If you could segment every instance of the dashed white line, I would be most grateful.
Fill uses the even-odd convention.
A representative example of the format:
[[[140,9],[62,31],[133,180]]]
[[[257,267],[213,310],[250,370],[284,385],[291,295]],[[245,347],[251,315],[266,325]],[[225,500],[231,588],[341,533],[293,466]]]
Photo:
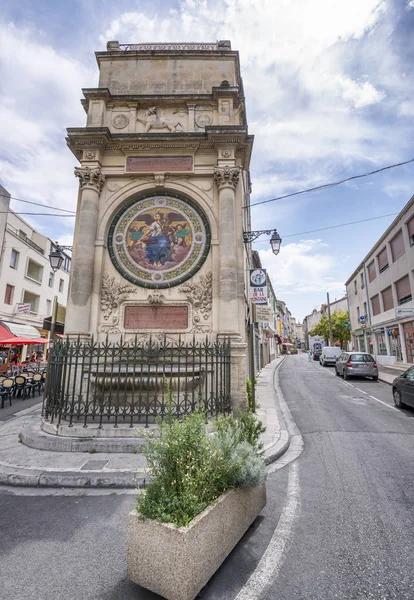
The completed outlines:
[[[259,600],[262,596],[263,591],[277,574],[283,562],[286,545],[292,533],[293,522],[299,505],[299,484],[298,467],[297,463],[293,463],[289,472],[287,500],[284,506],[277,526],[273,534],[268,546],[255,570],[245,585],[236,596],[235,600]]]

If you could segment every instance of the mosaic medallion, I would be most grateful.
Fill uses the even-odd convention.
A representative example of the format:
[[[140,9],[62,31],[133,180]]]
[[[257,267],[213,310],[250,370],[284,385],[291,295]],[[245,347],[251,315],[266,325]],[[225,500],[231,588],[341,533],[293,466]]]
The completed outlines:
[[[111,259],[116,269],[129,281],[141,287],[150,288],[169,288],[180,284],[194,275],[205,261],[210,247],[210,231],[207,218],[197,205],[189,200],[173,195],[156,193],[132,201],[122,208],[113,219],[108,236],[108,248]]]

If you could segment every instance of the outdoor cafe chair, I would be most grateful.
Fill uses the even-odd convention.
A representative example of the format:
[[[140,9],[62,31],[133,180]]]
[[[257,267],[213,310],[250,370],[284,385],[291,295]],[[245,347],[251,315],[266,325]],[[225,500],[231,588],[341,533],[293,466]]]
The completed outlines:
[[[0,376],[0,386],[4,380],[7,379],[7,376]]]
[[[30,382],[26,382],[27,395],[30,396],[31,391],[32,393],[33,398],[36,390],[40,396],[41,391],[42,381],[42,376],[39,374],[34,374],[32,379]]]
[[[10,378],[6,378],[2,383],[0,390],[1,406],[1,408],[4,408],[4,402],[9,399],[10,407],[12,404],[12,396],[14,389],[14,380]]]
[[[23,376],[23,375],[19,375],[15,377],[14,382],[15,385],[14,390],[14,395],[20,398],[26,398],[27,396],[27,389],[28,391],[26,377]]]

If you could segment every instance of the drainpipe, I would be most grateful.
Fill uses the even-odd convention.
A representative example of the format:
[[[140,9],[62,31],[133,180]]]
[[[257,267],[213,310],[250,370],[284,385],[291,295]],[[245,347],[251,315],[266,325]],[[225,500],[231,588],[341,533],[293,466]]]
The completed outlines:
[[[368,281],[366,271],[366,264],[364,261],[363,266],[363,272],[365,284],[367,308],[369,325],[371,330],[371,334],[374,342],[374,335],[372,331],[371,311],[370,306],[368,288]],[[368,336],[365,333],[367,351],[369,352]],[[376,342],[375,344],[375,350],[376,348]]]

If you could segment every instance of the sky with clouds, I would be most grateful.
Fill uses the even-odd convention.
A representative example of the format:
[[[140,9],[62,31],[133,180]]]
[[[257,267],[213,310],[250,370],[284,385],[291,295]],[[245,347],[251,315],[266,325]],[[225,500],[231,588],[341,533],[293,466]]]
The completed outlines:
[[[412,135],[414,120],[413,80],[414,62],[414,0],[192,0],[87,0],[18,0],[3,0],[0,18],[0,182],[15,197],[74,210],[77,196],[77,182],[72,174],[76,161],[65,145],[65,127],[85,126],[85,114],[80,104],[81,88],[97,86],[98,75],[94,51],[104,50],[109,39],[123,43],[231,40],[233,49],[239,50],[250,133],[256,135],[251,170],[253,203],[347,177],[413,158]],[[276,226],[283,240],[279,256],[272,255],[266,238],[254,244],[271,276],[277,296],[286,301],[293,314],[300,320],[326,299],[326,291],[334,298],[343,296],[345,281],[393,219],[391,216],[351,226],[312,233],[305,232],[347,222],[399,212],[413,194],[414,163],[332,188],[252,207],[253,230]],[[24,217],[46,235],[70,244],[74,219],[33,216]],[[35,212],[36,208],[13,201],[12,208],[19,211]]]

